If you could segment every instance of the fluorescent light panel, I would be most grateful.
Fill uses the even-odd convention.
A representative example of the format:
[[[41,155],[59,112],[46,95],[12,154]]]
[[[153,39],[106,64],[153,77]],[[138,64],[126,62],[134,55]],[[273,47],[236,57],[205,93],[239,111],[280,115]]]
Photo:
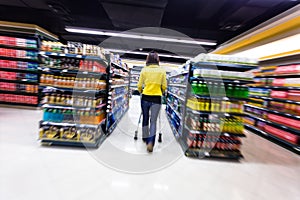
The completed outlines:
[[[149,54],[145,52],[133,51],[126,50],[112,49],[104,49],[111,52],[120,53],[136,54],[141,55],[147,55]],[[168,57],[175,58],[186,59],[190,59],[193,57],[182,56],[167,54],[158,54],[160,58],[161,57]]]
[[[71,27],[66,27],[65,30],[69,32],[76,33],[88,34],[97,35],[102,35],[114,37],[118,37],[134,39],[140,39],[157,41],[161,41],[178,43],[193,44],[210,46],[214,46],[218,43],[210,41],[205,41],[189,40],[178,38],[168,38],[156,36],[141,35],[133,34],[118,32],[114,32],[98,30],[86,29]]]

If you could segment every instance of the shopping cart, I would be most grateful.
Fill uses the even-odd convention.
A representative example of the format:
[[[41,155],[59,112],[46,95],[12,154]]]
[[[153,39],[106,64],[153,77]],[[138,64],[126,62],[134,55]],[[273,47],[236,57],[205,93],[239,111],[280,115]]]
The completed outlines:
[[[142,117],[142,113],[141,111],[139,118],[136,131],[135,130],[134,140],[138,140],[138,131],[139,125],[141,122]],[[159,116],[158,114],[159,122],[159,131],[161,131],[161,113],[159,110]],[[163,133],[159,132],[158,142],[161,143],[162,141],[162,134]]]

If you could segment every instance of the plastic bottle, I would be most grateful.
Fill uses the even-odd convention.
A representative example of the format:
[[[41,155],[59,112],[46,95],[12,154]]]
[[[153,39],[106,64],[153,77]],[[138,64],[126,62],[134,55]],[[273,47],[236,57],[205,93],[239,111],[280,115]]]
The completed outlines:
[[[195,80],[193,80],[191,84],[192,90],[192,91],[193,94],[197,94],[198,90],[197,92],[197,81]]]

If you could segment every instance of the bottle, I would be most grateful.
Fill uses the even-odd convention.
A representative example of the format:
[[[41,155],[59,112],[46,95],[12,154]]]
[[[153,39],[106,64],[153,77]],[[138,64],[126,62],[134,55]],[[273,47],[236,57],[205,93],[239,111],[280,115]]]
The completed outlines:
[[[193,94],[197,94],[198,90],[197,92],[197,81],[195,80],[193,80],[191,84],[192,90],[192,91]]]
[[[232,97],[234,95],[232,94],[233,92],[232,84],[228,84],[227,86],[226,93],[227,98],[228,97]]]
[[[202,81],[198,81],[197,85],[198,93],[199,95],[203,95],[203,82]]]
[[[48,121],[49,119],[49,109],[44,109],[43,118],[44,121]]]
[[[47,104],[49,101],[49,96],[50,95],[46,94],[43,99],[43,104]]]
[[[54,104],[55,102],[55,94],[54,93],[52,94],[51,95],[49,99],[49,103],[51,104]]]
[[[209,95],[208,86],[207,88],[207,84],[204,80],[203,85],[203,95],[205,95],[205,96]]]
[[[57,94],[56,97],[55,101],[57,105],[58,104],[61,104],[61,101],[60,94]]]

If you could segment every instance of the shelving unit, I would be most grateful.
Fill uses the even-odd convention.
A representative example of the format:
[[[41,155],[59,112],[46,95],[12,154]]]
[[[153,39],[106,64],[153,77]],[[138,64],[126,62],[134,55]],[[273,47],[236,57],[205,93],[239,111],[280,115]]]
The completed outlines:
[[[245,124],[245,127],[249,130],[271,141],[285,147],[286,148],[298,154],[300,154],[300,145],[295,145],[290,143],[285,140],[284,140],[279,137],[274,136],[274,135],[264,131],[254,126],[247,124]]]
[[[300,74],[297,70],[296,65],[299,65],[300,59],[292,55],[283,57],[260,61],[260,68],[255,79],[257,83],[255,84],[250,84],[249,87],[253,92],[249,97],[252,99],[245,105],[245,109],[247,112],[249,118],[254,121],[250,124],[246,124],[246,128],[255,133],[262,136],[267,139],[292,151],[299,154],[300,152],[300,126],[298,125],[300,121],[300,98],[298,98],[300,91],[299,83],[300,79]]]
[[[129,72],[130,80],[130,96],[134,94],[138,93],[137,90],[137,84],[139,79],[140,73],[143,67],[141,66],[132,66],[134,67],[130,69],[130,74]]]
[[[37,71],[39,64],[37,55],[39,47],[39,40],[38,36],[24,34],[24,35],[14,33],[4,32],[0,32],[0,104],[11,105],[15,105],[35,107],[38,106],[38,92],[39,76]]]
[[[129,103],[129,70],[126,64],[121,62],[120,58],[116,55],[111,56],[111,62],[109,70],[109,74],[108,95],[107,118],[106,127],[106,132],[108,135],[112,133],[115,128],[124,115],[128,111]]]
[[[43,120],[40,123],[40,129],[39,138],[42,144],[52,145],[69,146],[96,148],[104,141],[106,130],[106,121],[107,117],[106,110],[108,100],[107,95],[108,73],[107,61],[99,57],[93,56],[87,56],[72,54],[66,54],[54,52],[46,52],[44,51],[39,53],[42,64],[39,70],[41,77],[40,79],[41,83],[39,88],[40,90],[44,112]]]
[[[248,97],[248,89],[244,85],[252,82],[245,73],[245,71],[258,67],[254,65],[246,65],[230,63],[200,62],[191,62],[185,65],[182,72],[169,77],[167,103],[167,115],[173,132],[187,157],[230,159],[239,159],[243,157],[240,151],[241,142],[241,138],[245,136],[243,122],[243,106],[244,102]],[[218,66],[218,71],[222,71],[220,78],[206,76],[202,76],[202,69],[214,70]],[[226,78],[230,76],[236,76],[235,79],[231,78]],[[219,91],[219,87],[224,91]]]

